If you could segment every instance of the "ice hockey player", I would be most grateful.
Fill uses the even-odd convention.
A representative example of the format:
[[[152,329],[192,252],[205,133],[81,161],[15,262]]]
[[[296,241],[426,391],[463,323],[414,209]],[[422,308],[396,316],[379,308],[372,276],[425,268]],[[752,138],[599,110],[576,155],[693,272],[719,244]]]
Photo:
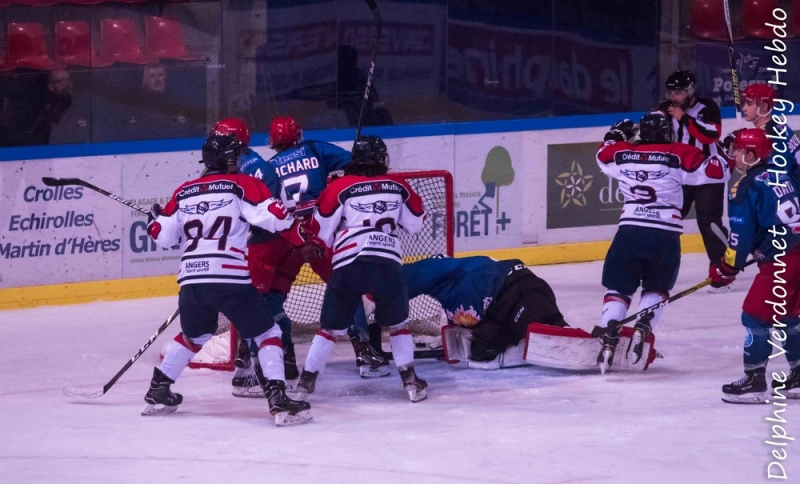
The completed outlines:
[[[625,200],[617,231],[607,254],[603,270],[602,283],[607,290],[604,300],[601,325],[608,328],[608,322],[624,319],[632,297],[641,283],[640,310],[654,305],[666,299],[676,280],[680,264],[680,237],[683,227],[678,207],[682,206],[682,184],[696,185],[707,184],[713,181],[726,181],[730,176],[727,161],[713,156],[708,158],[700,149],[681,143],[675,143],[672,123],[662,111],[655,111],[644,115],[639,124],[640,144],[636,145],[627,142],[635,133],[633,124],[629,119],[618,123],[607,133],[597,155],[597,161],[602,171],[608,176],[618,180]],[[644,338],[656,327],[663,307],[636,323],[627,356],[637,362],[641,357]],[[603,336],[602,347],[597,360],[602,374],[611,366],[619,337],[618,331],[613,330]]]
[[[182,396],[171,391],[170,387],[195,355],[216,331],[218,313],[224,314],[250,344],[256,346],[263,370],[260,380],[272,414],[277,425],[304,424],[312,419],[308,403],[291,400],[286,396],[280,328],[275,324],[252,284],[245,259],[246,241],[251,224],[293,239],[298,246],[304,243],[299,230],[281,201],[273,197],[264,185],[250,177],[238,174],[237,161],[240,155],[240,144],[234,137],[211,134],[201,149],[207,173],[199,178],[182,184],[163,209],[157,204],[153,206],[147,228],[148,235],[161,247],[170,247],[181,242],[183,255],[178,280],[180,285],[179,304],[182,332],[167,346],[161,366],[155,368],[150,388],[145,397],[146,407],[141,414],[150,415],[173,412],[182,401]]]
[[[749,122],[755,127],[764,130],[768,137],[772,137],[777,145],[777,149],[787,162],[800,166],[800,140],[785,121],[785,113],[773,115],[773,109],[776,103],[776,92],[769,84],[758,83],[749,85],[742,93],[742,110],[744,119]],[[725,137],[724,144],[726,149],[732,158],[732,147],[736,131]],[[793,103],[788,110],[793,110]],[[778,123],[777,119],[785,122]],[[783,101],[785,105],[789,101]]]
[[[324,372],[326,363],[338,336],[345,334],[350,318],[363,295],[370,294],[375,304],[375,323],[389,329],[393,356],[403,384],[412,402],[420,401],[427,396],[427,383],[416,376],[413,363],[414,345],[410,331],[405,327],[408,316],[408,294],[401,267],[403,255],[398,230],[416,233],[422,228],[424,214],[421,199],[402,178],[387,173],[389,157],[385,143],[378,136],[365,136],[357,139],[352,152],[352,162],[344,167],[344,176],[335,180],[323,190],[313,221],[319,224],[319,238],[333,250],[333,272],[327,286],[320,318],[321,329],[313,339],[297,389],[299,399],[314,391],[317,377]]]
[[[721,130],[721,115],[718,105],[710,99],[696,97],[696,78],[691,71],[679,70],[672,73],[666,81],[667,99],[658,109],[668,113],[672,124],[676,142],[690,145],[701,149],[707,158],[722,159]],[[697,217],[697,224],[711,265],[723,255],[726,245],[727,231],[722,222],[726,184],[723,180],[711,179],[705,184],[689,186],[683,185],[683,204],[680,216],[685,219],[694,203]],[[732,282],[721,286],[716,282],[706,289],[712,293],[730,292],[734,287]]]
[[[233,136],[241,145],[240,154],[237,161],[240,173],[251,174],[262,181],[276,198],[280,198],[281,190],[281,185],[276,173],[268,168],[264,159],[257,153],[249,147],[251,137],[249,129],[243,120],[236,118],[226,118],[217,122],[211,130],[211,134]],[[234,376],[232,380],[232,394],[236,396],[246,396],[263,397],[256,373],[256,368],[259,364],[256,358],[251,358],[251,352],[243,338],[239,334]],[[285,330],[283,338],[285,372],[287,379],[291,380],[298,377],[293,345],[286,343]],[[261,272],[251,270],[251,278],[256,281]],[[268,233],[256,227],[251,226],[251,232]],[[275,315],[279,312],[268,305],[271,314]]]
[[[768,396],[765,373],[767,364],[775,348],[786,356],[791,370],[788,379],[785,372],[773,372],[772,388],[777,398],[800,398],[800,229],[800,196],[794,179],[785,168],[774,164],[773,147],[763,130],[758,128],[750,128],[737,131],[733,145],[736,169],[745,174],[729,191],[728,210],[731,227],[730,242],[724,256],[710,269],[709,276],[712,280],[723,281],[735,276],[744,266],[748,255],[752,254],[758,262],[759,270],[743,303],[741,322],[745,326],[744,359],[745,376],[739,380],[722,386],[722,401],[730,403],[764,404]],[[773,344],[771,336],[780,343]]]
[[[278,184],[283,202],[296,219],[303,224],[310,223],[317,205],[317,199],[324,188],[331,172],[340,170],[352,160],[350,152],[330,143],[312,140],[302,141],[302,130],[298,122],[290,117],[276,117],[271,121],[269,146],[278,153],[267,161],[259,160],[240,167],[244,173],[260,179],[272,190],[274,184]],[[291,332],[291,322],[285,312],[284,304],[291,287],[305,262],[305,257],[283,238],[256,228],[248,243],[248,261],[255,286],[263,296],[265,302],[282,330],[287,381],[299,378]],[[348,331],[356,356],[356,361],[362,377],[369,378],[389,375],[389,361],[369,346],[363,305],[359,304],[356,311],[362,314],[354,320],[354,324]],[[312,269],[327,283],[332,270],[330,251],[326,251],[323,257],[311,257],[308,261]],[[246,390],[236,392],[240,396],[251,396]]]
[[[556,298],[549,284],[537,276],[519,260],[505,260],[497,261],[485,256],[454,258],[443,256],[434,257],[403,265],[403,272],[408,285],[409,300],[422,294],[435,298],[442,306],[449,323],[472,330],[469,359],[472,368],[492,369],[500,366],[489,364],[499,358],[510,347],[515,346],[526,337],[529,323],[536,322],[561,327],[568,327],[556,303]]]

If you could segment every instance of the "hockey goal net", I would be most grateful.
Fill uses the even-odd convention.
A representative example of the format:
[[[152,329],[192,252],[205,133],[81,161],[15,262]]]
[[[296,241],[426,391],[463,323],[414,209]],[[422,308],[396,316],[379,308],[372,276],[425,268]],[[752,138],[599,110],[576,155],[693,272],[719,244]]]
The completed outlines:
[[[410,263],[439,254],[453,256],[453,237],[454,227],[452,175],[446,171],[391,171],[396,174],[400,174],[422,199],[424,209],[427,214],[422,230],[414,235],[399,231],[404,253],[404,263]],[[307,342],[319,328],[319,318],[326,286],[306,263],[302,268],[287,297],[285,305],[286,314],[293,321],[293,337],[296,343]],[[221,313],[217,332],[190,363],[190,368],[208,368],[220,370],[232,370],[237,346],[237,336],[234,328]],[[441,305],[433,299],[423,295],[411,300],[409,306],[409,327],[416,340],[440,338],[441,327],[445,322]],[[371,305],[365,298],[365,308],[370,319]]]

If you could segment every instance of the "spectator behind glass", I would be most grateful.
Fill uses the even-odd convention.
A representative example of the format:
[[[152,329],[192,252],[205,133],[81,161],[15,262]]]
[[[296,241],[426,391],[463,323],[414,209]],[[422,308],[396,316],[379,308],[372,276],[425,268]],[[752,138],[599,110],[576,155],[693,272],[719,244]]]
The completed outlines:
[[[69,72],[62,69],[58,69],[51,72],[48,78],[47,85],[35,116],[30,127],[27,131],[26,144],[35,145],[49,144],[53,127],[59,123],[72,103],[72,84]]]
[[[144,66],[143,70],[107,70],[94,75],[94,92],[97,96],[93,103],[93,141],[115,141],[195,137],[205,135],[205,107],[204,70],[189,66],[172,67],[168,77],[165,65],[156,62]],[[196,79],[201,74],[203,84],[201,88]],[[139,85],[130,88],[132,81]],[[135,81],[130,77],[134,72],[136,76]]]

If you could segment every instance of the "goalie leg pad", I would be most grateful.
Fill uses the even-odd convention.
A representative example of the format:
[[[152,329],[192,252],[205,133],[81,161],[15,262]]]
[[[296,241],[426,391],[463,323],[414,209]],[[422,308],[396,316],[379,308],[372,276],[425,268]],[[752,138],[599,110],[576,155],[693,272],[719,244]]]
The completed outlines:
[[[457,364],[461,361],[467,360],[470,350],[472,339],[472,330],[460,326],[450,325],[442,326],[442,339],[444,354],[444,360],[450,364]]]

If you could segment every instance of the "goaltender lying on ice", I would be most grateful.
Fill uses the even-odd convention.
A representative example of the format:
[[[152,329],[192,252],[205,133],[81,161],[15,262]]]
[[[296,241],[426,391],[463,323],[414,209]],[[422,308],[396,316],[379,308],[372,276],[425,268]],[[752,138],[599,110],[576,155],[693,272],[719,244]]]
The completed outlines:
[[[423,294],[435,299],[443,306],[448,322],[442,329],[442,342],[446,361],[454,365],[467,359],[469,367],[487,370],[531,364],[559,369],[580,370],[597,368],[598,340],[583,330],[569,327],[558,308],[554,294],[547,282],[538,277],[519,260],[498,261],[482,256],[454,259],[442,255],[403,265],[410,298]],[[646,339],[643,354],[647,356],[638,362],[633,354],[626,356],[616,369],[646,369],[656,357],[653,334]],[[632,334],[631,328],[623,327],[620,336],[621,348],[627,350]]]

